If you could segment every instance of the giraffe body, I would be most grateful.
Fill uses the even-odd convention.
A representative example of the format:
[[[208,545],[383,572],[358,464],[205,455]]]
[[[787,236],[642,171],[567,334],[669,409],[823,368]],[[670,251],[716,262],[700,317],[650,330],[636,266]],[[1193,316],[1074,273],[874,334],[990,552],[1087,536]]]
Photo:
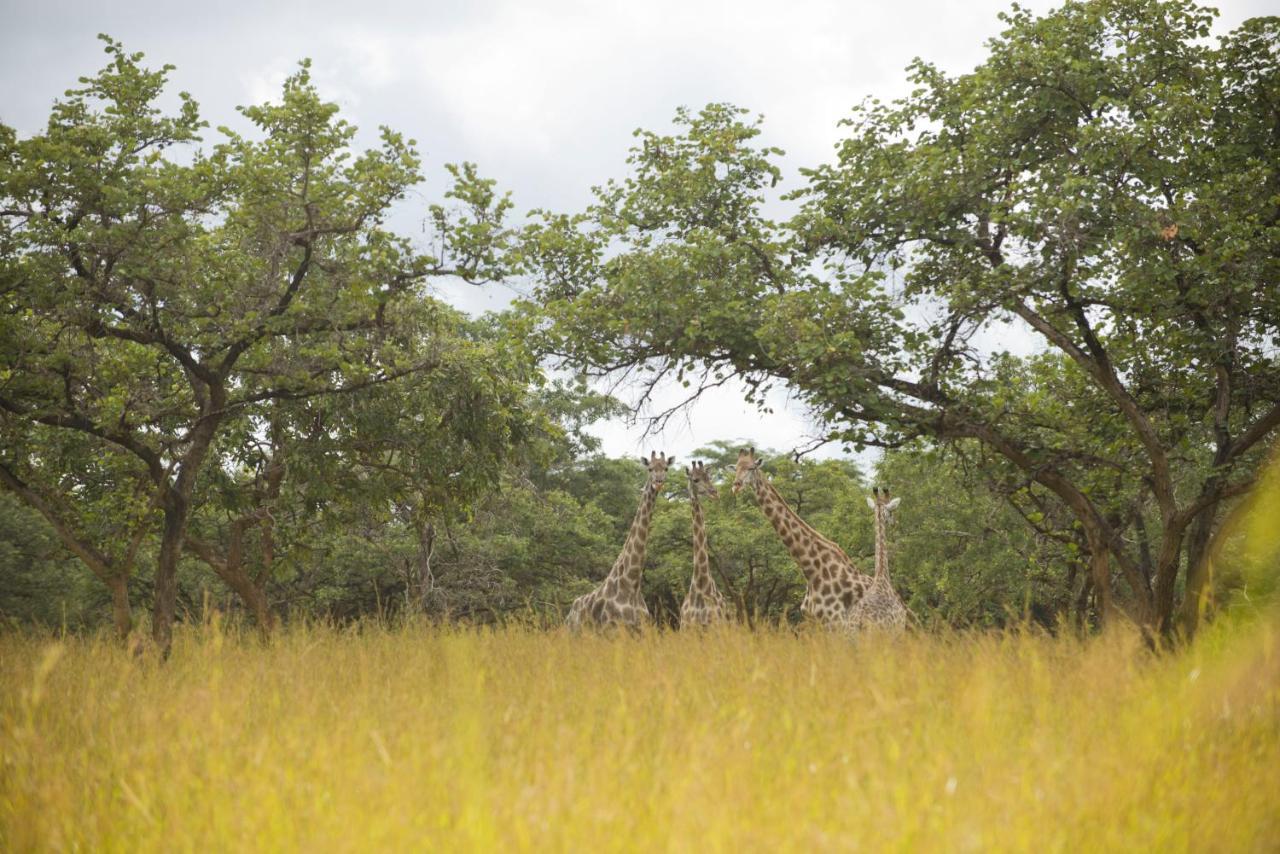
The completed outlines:
[[[876,566],[874,579],[866,595],[849,616],[849,629],[854,632],[870,629],[894,632],[901,632],[907,625],[908,611],[889,580],[886,530],[889,516],[899,503],[900,498],[890,499],[888,491],[876,487],[866,501],[875,514],[875,554]]]
[[[692,468],[686,470],[689,480],[689,491],[692,514],[692,532],[694,567],[689,589],[680,609],[680,629],[710,626],[727,621],[729,612],[725,598],[720,592],[711,574],[703,513],[700,499],[703,495],[717,499],[718,494],[710,479],[710,474],[702,463],[695,461]]]
[[[648,473],[640,504],[621,552],[604,581],[595,589],[573,601],[565,623],[572,631],[588,627],[603,629],[616,626],[636,628],[652,620],[642,595],[641,586],[649,526],[654,506],[665,481],[667,468],[675,460],[652,452],[649,460],[644,460]]]
[[[811,527],[794,512],[761,471],[762,461],[755,458],[754,448],[740,451],[733,487],[735,494],[748,485],[752,487],[762,511],[775,529],[806,579],[806,592],[801,605],[802,614],[808,619],[829,627],[848,629],[852,615],[866,596],[872,585],[872,579],[858,570],[840,546]]]

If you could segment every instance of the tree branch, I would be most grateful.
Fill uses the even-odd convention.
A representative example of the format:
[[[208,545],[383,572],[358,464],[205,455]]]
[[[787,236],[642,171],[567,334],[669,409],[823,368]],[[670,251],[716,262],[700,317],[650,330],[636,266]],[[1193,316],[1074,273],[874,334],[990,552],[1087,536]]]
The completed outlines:
[[[98,426],[85,417],[77,413],[37,414],[24,409],[9,399],[0,397],[0,408],[29,421],[55,427],[74,430],[91,435],[130,451],[145,463],[149,472],[157,483],[164,482],[166,472],[158,453],[143,443],[135,436],[129,433],[111,430]]]
[[[1087,353],[1068,336],[1020,300],[1012,305],[1012,310],[1086,370],[1103,388],[1116,403],[1137,434],[1149,457],[1153,475],[1152,491],[1161,510],[1162,519],[1168,524],[1177,511],[1167,453],[1156,432],[1135,401],[1116,375],[1104,349],[1089,325],[1082,307],[1068,295],[1069,304],[1091,352]]]
[[[120,574],[120,568],[113,567],[109,558],[90,544],[82,540],[71,527],[46,499],[21,480],[5,464],[0,464],[0,484],[16,495],[25,503],[37,511],[53,528],[67,549],[77,556],[88,568],[104,582]]]

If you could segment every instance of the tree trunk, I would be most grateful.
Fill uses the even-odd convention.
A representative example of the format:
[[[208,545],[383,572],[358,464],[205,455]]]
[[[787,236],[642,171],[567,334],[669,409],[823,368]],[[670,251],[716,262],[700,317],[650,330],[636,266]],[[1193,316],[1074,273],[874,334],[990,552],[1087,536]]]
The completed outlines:
[[[153,618],[153,636],[163,656],[167,657],[171,649],[178,590],[176,571],[184,545],[190,513],[190,504],[199,471],[220,423],[226,402],[226,390],[220,385],[211,384],[208,389],[208,404],[202,407],[203,415],[191,435],[190,446],[181,461],[178,476],[172,485],[157,478],[156,484],[163,494],[164,526],[156,573]]]
[[[1163,636],[1167,638],[1172,634],[1174,627],[1173,619],[1176,606],[1176,584],[1181,563],[1183,535],[1183,529],[1175,532],[1164,531],[1156,566],[1156,581],[1154,593],[1154,612],[1152,616],[1153,627]]]
[[[241,600],[252,615],[260,636],[264,641],[269,639],[274,627],[274,618],[265,589],[255,584],[248,574],[242,572],[225,574],[222,578]]]
[[[113,624],[118,635],[123,641],[132,629],[132,620],[127,585],[136,553],[148,529],[144,522],[139,525],[123,555],[114,559],[91,543],[84,541],[66,520],[66,513],[59,512],[56,498],[52,500],[41,495],[21,480],[5,466],[0,465],[0,485],[11,491],[28,506],[37,511],[52,527],[63,545],[77,557],[112,593]]]
[[[123,575],[115,575],[106,579],[112,598],[113,623],[118,637],[122,640],[126,639],[132,629],[132,618],[128,593],[127,576]]]
[[[1212,577],[1210,560],[1207,548],[1211,534],[1214,512],[1206,511],[1198,517],[1193,527],[1186,546],[1187,568],[1186,585],[1180,614],[1181,630],[1187,639],[1193,638],[1208,604]]]
[[[413,606],[426,613],[431,605],[430,600],[435,587],[432,565],[436,535],[434,524],[428,521],[416,524],[418,542],[413,567],[412,591],[410,598]]]
[[[269,637],[274,627],[274,618],[264,586],[260,586],[240,567],[223,563],[214,566],[215,572],[239,598],[252,615],[258,628],[260,636],[265,640]]]
[[[1100,625],[1105,628],[1112,620],[1114,613],[1111,582],[1110,555],[1103,533],[1091,526],[1086,526],[1087,543],[1090,555],[1089,577],[1097,598]]]
[[[187,536],[185,547],[208,565],[252,615],[263,640],[268,639],[274,627],[274,618],[266,591],[266,585],[269,573],[264,571],[255,577],[244,569],[242,541],[244,529],[252,521],[252,517],[243,517],[232,524],[231,541],[225,558],[218,555],[209,544],[195,535]]]
[[[183,547],[188,511],[188,502],[182,496],[170,496],[164,503],[164,521],[162,538],[155,577],[152,633],[155,641],[163,656],[167,657],[172,647],[172,630],[175,617],[178,588],[176,574],[178,561]]]
[[[1100,623],[1104,628],[1111,623],[1114,615],[1114,607],[1110,579],[1110,568],[1109,553],[1104,547],[1096,549],[1091,555],[1090,562],[1090,573],[1092,584],[1097,596]]]
[[[1077,631],[1083,634],[1087,632],[1088,626],[1088,606],[1092,591],[1092,581],[1091,577],[1084,577],[1080,590],[1075,602],[1075,621]]]
[[[1186,594],[1183,601],[1181,616],[1182,628],[1188,638],[1193,637],[1212,599],[1213,566],[1218,562],[1223,547],[1238,530],[1241,522],[1246,518],[1253,507],[1253,493],[1249,493],[1228,511],[1219,526],[1215,536],[1212,532],[1212,513],[1208,510],[1198,518],[1188,548],[1189,567]],[[1207,530],[1202,532],[1200,527],[1202,522]]]

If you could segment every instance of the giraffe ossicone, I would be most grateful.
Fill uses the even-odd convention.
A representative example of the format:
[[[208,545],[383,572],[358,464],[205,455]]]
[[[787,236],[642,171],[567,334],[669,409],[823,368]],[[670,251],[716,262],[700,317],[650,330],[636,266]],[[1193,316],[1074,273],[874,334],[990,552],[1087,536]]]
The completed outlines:
[[[648,458],[640,458],[647,471],[647,477],[639,505],[621,552],[605,579],[593,590],[573,600],[565,623],[572,631],[588,627],[599,628],[622,626],[636,628],[651,621],[641,590],[647,540],[654,506],[665,482],[668,468],[676,459],[653,451]]]
[[[684,470],[687,476],[692,515],[693,571],[688,592],[681,605],[680,612],[680,626],[682,630],[692,628],[709,626],[727,621],[729,612],[725,598],[720,592],[710,572],[708,547],[701,501],[702,497],[718,498],[718,492],[711,480],[710,472],[701,461],[694,461],[691,467]]]

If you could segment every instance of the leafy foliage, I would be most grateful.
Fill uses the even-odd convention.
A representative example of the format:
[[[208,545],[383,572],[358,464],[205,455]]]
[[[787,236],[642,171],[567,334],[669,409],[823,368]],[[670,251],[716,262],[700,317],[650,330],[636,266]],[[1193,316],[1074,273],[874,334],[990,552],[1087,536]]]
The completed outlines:
[[[621,409],[587,380],[547,381],[547,355],[580,372],[638,380],[642,404],[672,380],[699,394],[737,379],[754,399],[778,382],[809,407],[831,441],[890,449],[874,475],[904,498],[890,573],[918,618],[955,624],[1094,622],[1125,610],[1150,632],[1194,631],[1215,595],[1252,581],[1232,572],[1264,447],[1280,427],[1280,148],[1280,18],[1258,18],[1211,44],[1211,11],[1180,0],[1098,0],[1039,16],[1015,6],[977,69],[954,77],[919,59],[907,71],[915,91],[892,104],[869,99],[852,112],[833,162],[807,169],[784,223],[764,213],[778,197],[780,151],[761,142],[762,119],[726,103],[677,112],[672,133],[637,131],[627,177],[604,184],[584,212],[539,211],[512,223],[513,201],[471,163],[450,166],[445,202],[427,211],[436,232],[428,252],[386,228],[387,213],[423,178],[416,143],[385,127],[372,150],[356,148],[356,130],[319,96],[304,61],[274,102],[240,108],[247,130],[217,129],[216,143],[190,95],[163,109],[167,74],[104,36],[108,65],[54,104],[46,129],[26,139],[0,124],[0,483],[4,614],[23,620],[90,622],[109,600],[117,632],[129,633],[134,605],[151,605],[154,638],[167,649],[172,621],[213,604],[246,609],[265,633],[280,614],[422,614],[490,622],[529,612],[548,622],[607,571],[634,513],[640,467],[601,455],[587,425]],[[801,577],[747,495],[706,503],[713,573],[747,623],[793,621]],[[770,456],[765,471],[797,511],[869,568],[874,544],[863,476],[852,463]],[[654,516],[644,594],[661,622],[673,621],[690,572],[689,510],[676,472]],[[524,274],[534,279],[536,299],[498,317],[468,318],[429,295],[430,282],[446,276],[477,284]],[[716,441],[701,451],[711,467],[728,465],[737,449]],[[67,554],[89,569],[107,592],[68,574]]]
[[[0,166],[3,309],[0,313],[0,409],[4,414],[6,484],[20,495],[42,499],[61,478],[79,476],[83,466],[64,466],[47,450],[70,432],[88,455],[125,455],[130,469],[114,486],[114,495],[145,481],[144,503],[164,514],[155,572],[155,638],[166,647],[177,601],[177,568],[184,546],[193,549],[244,595],[254,599],[265,576],[247,577],[239,566],[240,536],[260,528],[281,488],[279,481],[252,498],[232,494],[246,471],[286,471],[299,444],[316,435],[304,402],[351,394],[435,370],[456,377],[477,363],[437,319],[442,309],[418,290],[431,277],[456,274],[473,279],[501,274],[503,218],[509,205],[468,165],[455,170],[452,197],[464,206],[458,217],[435,211],[455,268],[423,254],[382,226],[388,208],[422,179],[414,143],[384,127],[378,148],[354,151],[355,130],[313,87],[306,61],[286,82],[279,102],[241,108],[253,134],[220,128],[223,142],[174,157],[171,148],[198,143],[205,125],[193,100],[183,93],[177,114],[167,115],[157,106],[169,67],[152,72],[110,38],[105,40],[111,65],[57,102],[45,133],[22,140],[6,128]],[[222,555],[188,534],[199,481],[207,477],[233,518],[230,541]],[[89,555],[95,531],[59,518],[56,526],[77,552]],[[478,479],[493,478],[493,465],[481,454],[458,461]],[[133,568],[120,564],[99,572],[118,584]],[[492,380],[509,362],[485,366]]]
[[[557,252],[579,251],[575,282],[549,278],[539,296],[554,322],[545,328],[548,350],[598,371],[678,378],[702,391],[736,375],[755,389],[778,380],[810,405],[834,439],[896,448],[917,438],[982,444],[1000,457],[989,469],[993,482],[1019,476],[1027,496],[1050,499],[1073,517],[1086,542],[1093,582],[1106,612],[1118,603],[1143,624],[1171,633],[1184,587],[1183,627],[1193,630],[1206,587],[1203,550],[1221,507],[1250,487],[1265,441],[1280,425],[1279,304],[1280,158],[1273,129],[1280,96],[1280,20],[1256,19],[1208,47],[1209,11],[1184,2],[1110,0],[1066,6],[1041,18],[1015,6],[981,66],[955,78],[920,60],[908,69],[914,93],[889,105],[872,100],[856,109],[834,163],[807,170],[801,212],[790,223],[771,223],[762,212],[766,189],[777,180],[776,151],[758,143],[759,126],[724,104],[676,114],[677,136],[642,133],[629,158],[631,178],[602,188],[591,210],[546,226],[575,232],[550,242]],[[1036,337],[1041,353],[1015,357],[999,341],[1014,328]],[[1121,602],[1111,600],[1113,573],[1126,584]]]

